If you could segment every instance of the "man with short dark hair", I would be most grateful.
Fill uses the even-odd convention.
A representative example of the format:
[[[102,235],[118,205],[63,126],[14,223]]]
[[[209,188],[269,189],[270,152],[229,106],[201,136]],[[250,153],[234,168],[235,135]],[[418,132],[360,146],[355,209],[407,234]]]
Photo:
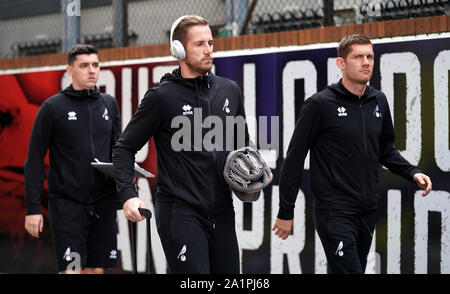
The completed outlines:
[[[162,77],[161,83],[148,91],[114,148],[113,159],[118,193],[122,200],[125,217],[131,221],[144,220],[137,208],[146,206],[134,190],[133,175],[134,155],[153,136],[157,152],[157,188],[155,210],[157,228],[171,273],[239,273],[239,253],[235,227],[235,217],[230,189],[224,180],[223,172],[230,146],[226,142],[227,138],[235,137],[237,145],[241,140],[242,146],[233,146],[233,149],[242,148],[249,143],[247,128],[241,133],[234,133],[234,128],[228,129],[226,125],[227,118],[233,119],[239,117],[245,118],[242,95],[239,86],[233,81],[214,75],[211,71],[213,63],[213,37],[208,23],[204,18],[194,15],[180,17],[171,27],[171,54],[180,60],[180,67]],[[214,137],[215,141],[222,148],[195,145],[197,141],[203,144],[213,126],[205,127],[202,122],[214,117],[222,127]],[[189,131],[183,138],[182,148],[173,145],[179,143],[176,135],[185,130]],[[176,119],[193,123],[185,128],[176,123]],[[202,118],[200,129],[196,128],[196,115]]]
[[[72,78],[72,85],[46,100],[41,106],[34,122],[24,169],[26,210],[25,228],[34,237],[38,238],[43,226],[43,219],[40,207],[42,188],[46,175],[44,158],[49,149],[50,163],[47,176],[49,195],[48,205],[50,225],[55,247],[59,273],[103,273],[105,268],[115,266],[117,258],[117,230],[114,180],[105,176],[91,166],[94,159],[107,162],[111,160],[111,150],[121,131],[119,109],[116,100],[110,95],[102,94],[96,86],[100,69],[97,49],[93,46],[79,44],[69,49],[67,72]]]
[[[323,246],[331,273],[364,273],[375,226],[378,199],[377,186],[379,179],[379,165],[382,164],[392,172],[414,182],[425,191],[421,196],[426,196],[432,188],[431,179],[403,158],[394,146],[394,130],[388,103],[385,95],[367,84],[372,75],[374,60],[373,44],[365,35],[351,35],[341,39],[338,48],[337,66],[342,70],[342,79],[304,101],[288,149],[281,171],[279,184],[280,190],[280,200],[278,216],[272,229],[283,241],[290,235],[293,223],[295,201],[302,182],[302,175],[305,157],[310,149],[310,160],[311,184],[314,195],[314,223]]]

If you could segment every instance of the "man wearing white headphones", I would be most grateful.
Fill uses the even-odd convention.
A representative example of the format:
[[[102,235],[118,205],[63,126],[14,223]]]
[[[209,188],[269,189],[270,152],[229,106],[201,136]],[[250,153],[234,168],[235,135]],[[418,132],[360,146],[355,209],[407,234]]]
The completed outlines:
[[[227,156],[231,150],[239,149],[249,144],[242,94],[238,85],[231,80],[214,75],[211,71],[213,63],[213,37],[208,23],[204,18],[194,15],[178,18],[171,27],[171,55],[180,60],[180,67],[164,76],[159,84],[148,91],[114,148],[113,157],[118,193],[124,204],[123,207],[126,218],[131,221],[140,221],[144,219],[137,209],[146,205],[138,197],[133,188],[133,175],[134,155],[153,136],[157,150],[157,188],[155,210],[157,228],[171,273],[225,273],[230,274],[239,273],[239,253],[235,227],[235,218],[231,192],[222,174]],[[203,119],[210,117],[220,120],[223,130],[220,135],[215,133],[215,148],[211,149],[196,144],[196,134],[201,135],[201,142],[210,135],[213,126],[205,127],[206,123],[202,124],[199,134],[193,117],[199,116]],[[182,149],[174,148],[174,138],[185,128],[173,122],[177,117],[192,122],[188,128],[192,135],[183,138]],[[244,127],[241,133],[236,133],[236,125],[229,127],[226,123],[227,118],[235,119],[243,117]],[[230,137],[235,139],[230,148],[227,141]],[[218,141],[224,143],[223,148],[217,148]]]

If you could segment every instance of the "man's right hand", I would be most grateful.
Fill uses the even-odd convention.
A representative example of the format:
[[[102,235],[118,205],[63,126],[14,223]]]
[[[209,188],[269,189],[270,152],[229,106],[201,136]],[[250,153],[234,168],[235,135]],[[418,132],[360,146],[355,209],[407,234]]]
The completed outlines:
[[[140,199],[136,197],[134,197],[129,199],[124,203],[123,208],[124,214],[126,218],[130,221],[134,222],[141,221],[145,219],[145,217],[141,215],[138,209],[139,208],[145,208],[145,203]]]
[[[42,232],[43,226],[43,218],[42,214],[37,214],[33,215],[26,215],[25,220],[25,228],[30,235],[34,237],[39,238],[39,232]]]

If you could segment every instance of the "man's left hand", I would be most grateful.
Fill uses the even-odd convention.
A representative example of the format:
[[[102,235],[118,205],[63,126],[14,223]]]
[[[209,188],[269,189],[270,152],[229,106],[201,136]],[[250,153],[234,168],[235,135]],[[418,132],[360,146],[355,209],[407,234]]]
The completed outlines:
[[[424,191],[422,194],[422,196],[424,196],[428,195],[432,188],[432,183],[430,178],[426,175],[422,173],[415,173],[413,177],[414,180],[420,188],[424,190]]]

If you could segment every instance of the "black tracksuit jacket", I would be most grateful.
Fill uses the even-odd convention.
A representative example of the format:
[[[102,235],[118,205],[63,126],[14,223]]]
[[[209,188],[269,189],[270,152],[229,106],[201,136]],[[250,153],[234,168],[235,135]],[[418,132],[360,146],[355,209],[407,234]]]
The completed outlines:
[[[282,219],[292,219],[297,194],[302,182],[302,176],[305,156],[310,149],[310,162],[311,184],[312,191],[315,197],[314,206],[318,208],[329,208],[349,213],[363,213],[377,208],[378,197],[377,188],[379,181],[380,162],[392,172],[412,181],[413,174],[421,171],[401,156],[394,146],[394,129],[388,104],[385,94],[368,85],[364,95],[360,98],[348,91],[340,81],[307,99],[303,104],[288,149],[287,154],[282,166],[279,184],[280,194],[280,201],[278,217]]]
[[[120,198],[123,202],[137,195],[132,185],[134,156],[150,138],[154,138],[157,154],[157,201],[170,201],[181,202],[193,208],[204,215],[213,215],[233,209],[232,203],[231,192],[223,177],[223,170],[226,158],[229,152],[226,147],[226,133],[232,132],[231,128],[223,131],[223,151],[217,150],[208,151],[204,146],[194,146],[194,111],[200,111],[203,121],[209,116],[217,116],[226,128],[226,117],[232,118],[239,116],[245,119],[242,94],[238,85],[231,80],[210,74],[191,79],[182,77],[179,68],[170,73],[164,75],[158,85],[148,91],[117,143],[113,149],[113,160],[118,193]],[[179,151],[174,150],[171,144],[172,138],[183,126],[183,124],[171,126],[173,120],[176,116],[189,118],[191,128],[191,148]],[[245,124],[245,132],[236,132],[236,126],[234,130],[234,143],[238,141],[237,136],[244,136],[245,144],[248,144],[248,132]],[[203,127],[202,133],[202,140],[211,128]],[[235,144],[233,148],[243,147]]]
[[[27,214],[41,214],[40,207],[42,188],[45,177],[44,157],[49,149],[49,167],[47,177],[48,181],[49,197],[67,197],[77,202],[85,204],[93,204],[106,197],[112,197],[115,192],[113,179],[105,176],[90,165],[95,158],[105,162],[111,162],[111,147],[120,135],[121,130],[120,115],[117,102],[112,96],[100,93],[98,89],[77,91],[71,85],[62,91],[46,100],[41,106],[36,116],[31,135],[24,169],[25,179],[25,194]]]

